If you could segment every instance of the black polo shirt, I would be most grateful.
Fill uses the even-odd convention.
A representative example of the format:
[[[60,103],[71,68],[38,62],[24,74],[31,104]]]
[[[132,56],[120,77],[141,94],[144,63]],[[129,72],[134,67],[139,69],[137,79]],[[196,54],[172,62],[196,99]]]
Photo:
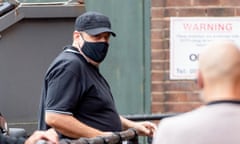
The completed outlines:
[[[42,95],[40,105],[40,110],[39,129],[44,130],[48,129],[50,127],[45,123],[44,116],[46,111],[65,114],[72,115],[77,119],[82,122],[94,128],[104,131],[112,131],[114,132],[122,130],[122,126],[120,120],[119,114],[117,112],[112,94],[110,90],[110,87],[107,82],[104,78],[100,73],[98,67],[94,66],[86,61],[84,57],[80,54],[78,52],[76,48],[69,46],[67,46],[63,52],[59,54],[50,66],[46,74],[44,81],[44,86],[42,91]],[[67,138],[62,135],[61,138]]]

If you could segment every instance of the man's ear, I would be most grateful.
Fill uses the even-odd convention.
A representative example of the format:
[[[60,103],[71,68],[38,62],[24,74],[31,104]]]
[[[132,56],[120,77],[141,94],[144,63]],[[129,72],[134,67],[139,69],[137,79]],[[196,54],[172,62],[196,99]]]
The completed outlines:
[[[197,77],[197,83],[199,87],[199,88],[203,89],[204,87],[204,83],[202,74],[199,70],[198,72]]]
[[[76,31],[74,31],[73,34],[74,39],[78,39],[80,37],[80,33]]]
[[[74,31],[73,34],[73,39],[74,43],[73,41],[75,47],[81,48],[83,45],[84,41],[82,37],[82,33],[77,31]]]

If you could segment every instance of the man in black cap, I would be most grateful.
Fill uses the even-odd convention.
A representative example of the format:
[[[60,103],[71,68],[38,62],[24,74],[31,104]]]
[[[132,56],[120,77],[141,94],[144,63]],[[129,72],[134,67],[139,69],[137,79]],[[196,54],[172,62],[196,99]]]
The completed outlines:
[[[73,33],[73,42],[71,46],[66,46],[63,52],[62,51],[52,63],[47,71],[44,81],[44,84],[40,106],[40,110],[39,129],[44,130],[48,129],[51,127],[55,128],[58,133],[59,131],[60,138],[65,138],[76,139],[81,137],[85,137],[89,138],[99,136],[109,135],[113,132],[117,132],[127,128],[135,128],[140,135],[152,136],[153,133],[156,127],[153,123],[147,122],[133,122],[119,115],[116,109],[113,97],[109,85],[99,71],[99,65],[104,59],[108,51],[110,35],[115,37],[116,35],[111,29],[111,25],[109,18],[98,12],[87,12],[77,17],[75,24],[75,30]]]

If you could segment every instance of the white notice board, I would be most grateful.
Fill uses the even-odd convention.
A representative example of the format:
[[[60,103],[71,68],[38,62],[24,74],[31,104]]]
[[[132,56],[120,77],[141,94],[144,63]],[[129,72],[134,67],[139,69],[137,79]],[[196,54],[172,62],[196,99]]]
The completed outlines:
[[[183,80],[185,79],[189,80],[196,79],[196,76],[198,68],[198,56],[200,52],[204,49],[209,42],[216,40],[230,40],[235,41],[239,46],[240,42],[240,17],[171,17],[170,22],[170,79],[175,80]]]

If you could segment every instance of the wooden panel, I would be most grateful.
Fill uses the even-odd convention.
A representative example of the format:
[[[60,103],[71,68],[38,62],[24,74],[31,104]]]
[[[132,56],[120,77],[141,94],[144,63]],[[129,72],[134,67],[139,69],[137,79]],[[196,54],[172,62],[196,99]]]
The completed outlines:
[[[145,113],[146,108],[145,99],[146,95],[145,94],[146,87],[145,86],[145,61],[146,61],[144,52],[145,48],[144,41],[144,2],[141,0],[106,0],[99,0],[95,1],[91,0],[85,0],[85,6],[87,11],[92,10],[101,12],[110,17],[112,24],[112,28],[117,33],[117,37],[111,37],[111,42],[109,54],[104,62],[101,66],[101,70],[103,74],[110,83],[115,100],[118,109],[121,114],[128,114]]]

